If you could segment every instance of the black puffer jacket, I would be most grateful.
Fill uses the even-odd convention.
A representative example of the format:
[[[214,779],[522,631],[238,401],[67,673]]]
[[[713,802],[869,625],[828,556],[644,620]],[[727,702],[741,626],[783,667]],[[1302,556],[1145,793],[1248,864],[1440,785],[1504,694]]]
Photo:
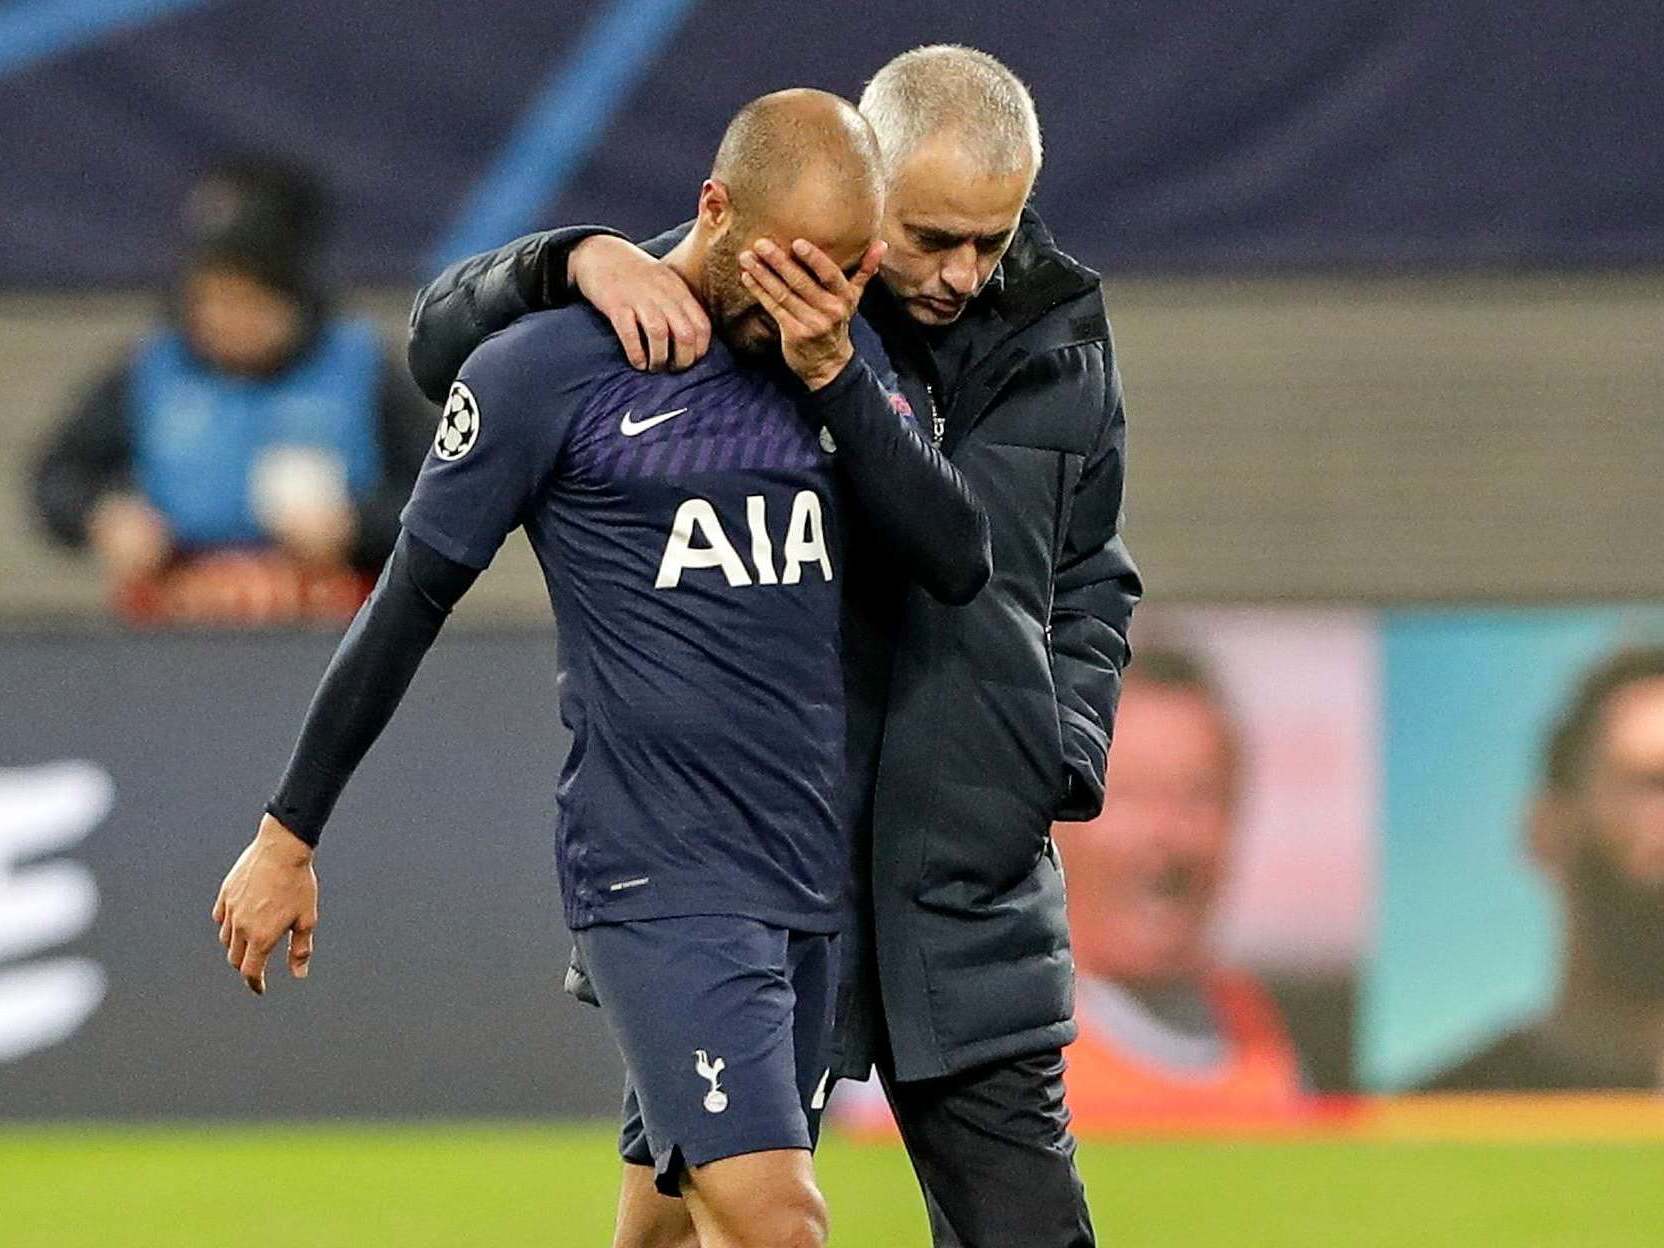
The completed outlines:
[[[1122,398],[1098,276],[1058,250],[1038,217],[1030,211],[995,277],[931,355],[911,322],[875,291],[869,313],[903,375],[929,384],[948,455],[989,510],[995,576],[980,596],[964,608],[943,609],[916,591],[909,592],[898,636],[873,800],[869,906],[869,951],[849,954],[864,970],[847,980],[841,1030],[844,1074],[859,1073],[873,1055],[879,1000],[899,1078],[924,1078],[1067,1043],[1073,1036],[1073,979],[1060,870],[1048,833],[1054,819],[1087,819],[1099,811],[1112,717],[1128,651],[1127,628],[1142,585],[1120,537],[1125,438]],[[971,361],[956,375],[930,376],[934,361]]]
[[[1054,819],[1090,819],[1101,807],[1104,767],[1139,577],[1120,537],[1125,438],[1122,398],[1098,276],[1060,251],[1037,216],[1028,211],[998,273],[934,351],[876,282],[862,310],[879,332],[927,429],[939,417],[943,447],[989,511],[994,578],[969,606],[946,607],[915,588],[867,621],[850,662],[865,693],[850,704],[868,709],[850,733],[869,745],[872,783],[859,805],[855,923],[847,931],[838,1074],[865,1076],[885,1031],[899,1078],[922,1079],[1066,1043],[1073,1038],[1073,980],[1061,874],[1048,832]],[[419,296],[412,320],[411,369],[429,394],[442,393],[476,342],[524,311],[563,300],[566,248],[591,230],[568,230],[535,236],[452,268]],[[966,362],[944,374],[937,361]]]

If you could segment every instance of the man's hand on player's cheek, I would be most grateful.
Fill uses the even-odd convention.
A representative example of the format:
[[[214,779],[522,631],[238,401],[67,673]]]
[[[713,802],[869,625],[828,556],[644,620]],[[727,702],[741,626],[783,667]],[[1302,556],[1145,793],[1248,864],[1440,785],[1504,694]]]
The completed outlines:
[[[711,331],[708,315],[679,274],[635,245],[614,236],[595,235],[575,245],[568,259],[568,283],[609,320],[632,366],[646,371],[683,370],[698,361],[709,348]]]

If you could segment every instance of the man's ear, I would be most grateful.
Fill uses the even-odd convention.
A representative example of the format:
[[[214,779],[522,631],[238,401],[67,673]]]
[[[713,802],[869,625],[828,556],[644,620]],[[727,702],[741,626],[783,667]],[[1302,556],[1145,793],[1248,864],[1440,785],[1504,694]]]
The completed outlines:
[[[1561,879],[1571,859],[1576,819],[1576,812],[1570,799],[1564,795],[1545,791],[1534,800],[1528,816],[1528,838],[1531,856],[1539,869],[1552,879]]]
[[[727,186],[721,180],[707,179],[702,184],[699,197],[698,216],[701,224],[715,233],[720,234],[730,225],[733,214],[733,206]]]

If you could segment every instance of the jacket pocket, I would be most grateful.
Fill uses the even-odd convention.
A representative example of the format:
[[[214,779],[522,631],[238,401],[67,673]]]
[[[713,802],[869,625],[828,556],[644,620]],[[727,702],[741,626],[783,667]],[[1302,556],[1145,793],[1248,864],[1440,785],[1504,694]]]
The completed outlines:
[[[1062,770],[1061,740],[1053,698],[1048,690],[985,687],[978,703],[961,707],[953,738],[943,751],[934,807],[925,823],[925,842],[916,894],[921,904],[958,913],[997,904],[1024,885],[1045,853]]]

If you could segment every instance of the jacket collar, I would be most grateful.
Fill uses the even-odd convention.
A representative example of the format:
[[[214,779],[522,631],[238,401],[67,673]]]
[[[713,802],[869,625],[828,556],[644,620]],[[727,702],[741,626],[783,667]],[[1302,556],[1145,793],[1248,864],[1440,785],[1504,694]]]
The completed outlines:
[[[951,393],[944,395],[947,423],[944,448],[951,451],[986,413],[1009,378],[1035,355],[1078,344],[1106,340],[1109,333],[1098,274],[1060,250],[1036,211],[1025,207],[1013,242],[991,280],[972,302],[952,332],[976,336],[975,363],[963,376],[952,379]],[[935,360],[918,326],[881,283],[871,285],[863,308],[894,354],[900,354],[941,392]],[[1073,315],[1052,315],[1061,309]]]
[[[1032,207],[1025,207],[1013,242],[981,292],[970,302],[956,329],[986,339],[991,349],[1034,325],[1055,308],[1085,296],[1096,296],[1100,289],[1101,275],[1058,249],[1049,230]],[[923,337],[916,323],[881,282],[875,282],[869,289],[862,311],[888,336],[898,337],[910,344],[922,345]],[[1078,341],[1107,336],[1107,319],[1098,300],[1095,315],[1073,319],[1065,331],[1069,339]]]
[[[1015,330],[1024,329],[1064,302],[1100,290],[1101,276],[1058,248],[1050,231],[1033,207],[1024,207],[1015,238],[996,272],[1000,279],[997,287],[992,279],[976,302],[987,299],[990,307]]]

